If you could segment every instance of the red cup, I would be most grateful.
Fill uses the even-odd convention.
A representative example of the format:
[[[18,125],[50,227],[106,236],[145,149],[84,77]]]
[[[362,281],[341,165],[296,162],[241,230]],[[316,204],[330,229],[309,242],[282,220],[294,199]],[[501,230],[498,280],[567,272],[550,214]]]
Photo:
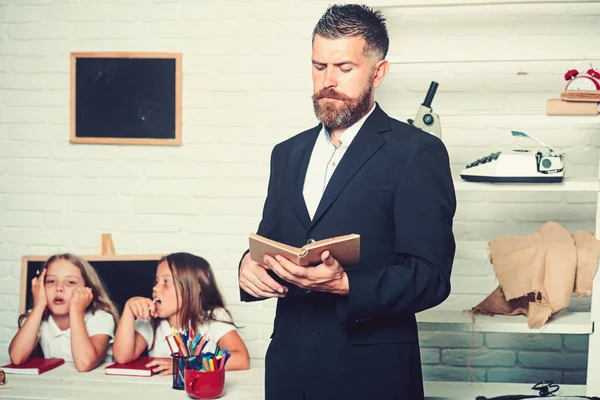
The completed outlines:
[[[184,373],[185,389],[189,397],[196,399],[214,399],[219,397],[224,393],[225,385],[225,369],[220,369],[212,371],[201,371],[185,368]]]

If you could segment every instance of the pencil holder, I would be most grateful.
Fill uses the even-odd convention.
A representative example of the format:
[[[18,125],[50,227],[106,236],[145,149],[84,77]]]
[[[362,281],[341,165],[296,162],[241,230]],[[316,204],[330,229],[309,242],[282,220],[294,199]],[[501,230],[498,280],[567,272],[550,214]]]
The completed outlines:
[[[211,371],[202,371],[186,368],[184,371],[185,385],[185,390],[189,397],[196,399],[214,399],[219,397],[224,393],[225,387],[225,369],[219,369]]]
[[[173,372],[172,377],[173,381],[172,386],[173,389],[181,390],[185,390],[184,383],[184,369],[186,361],[191,357],[187,356],[179,355],[179,352],[171,355],[173,360],[172,364]]]

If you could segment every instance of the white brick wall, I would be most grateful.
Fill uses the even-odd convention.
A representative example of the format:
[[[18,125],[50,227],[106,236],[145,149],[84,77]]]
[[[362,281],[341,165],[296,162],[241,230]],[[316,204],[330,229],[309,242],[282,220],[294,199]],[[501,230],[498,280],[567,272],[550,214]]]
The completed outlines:
[[[209,259],[233,314],[245,327],[241,332],[248,345],[255,365],[261,365],[269,338],[275,302],[246,305],[238,301],[236,269],[248,233],[256,229],[266,191],[269,152],[274,144],[316,123],[311,109],[310,36],[313,25],[330,2],[302,0],[271,1],[45,0],[0,0],[0,360],[7,361],[7,346],[15,331],[21,255],[70,251],[83,254],[96,253],[101,232],[112,232],[118,254],[191,251]],[[569,176],[596,176],[598,160],[598,121],[592,118],[549,118],[544,115],[546,98],[556,97],[565,84],[561,77],[576,59],[587,57],[600,66],[600,4],[588,3],[384,8],[391,35],[391,71],[376,97],[388,114],[403,120],[413,117],[432,79],[441,83],[433,105],[442,118],[443,136],[449,150],[455,175],[467,163],[491,151],[531,145],[511,138],[510,129],[524,130],[558,147],[592,146],[592,150],[568,159]],[[69,145],[69,52],[74,51],[109,51],[178,51],[183,53],[183,147]],[[466,380],[465,359],[474,340],[473,373],[478,380],[534,380],[541,378],[567,382],[584,381],[586,342],[580,338],[552,336],[528,340],[507,335],[487,334],[421,332],[425,378]],[[458,240],[488,240],[498,235],[527,234],[549,219],[558,220],[569,229],[594,229],[595,197],[582,194],[533,194],[460,192],[455,232]],[[482,270],[475,263],[461,262],[453,279],[454,290],[476,300],[496,285],[490,269]],[[564,365],[563,370],[545,370],[549,363]]]

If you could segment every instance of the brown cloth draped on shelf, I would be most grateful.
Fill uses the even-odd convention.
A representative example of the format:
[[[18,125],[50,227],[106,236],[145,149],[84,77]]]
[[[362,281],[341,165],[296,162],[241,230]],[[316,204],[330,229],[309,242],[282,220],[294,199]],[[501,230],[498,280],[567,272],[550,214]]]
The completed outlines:
[[[551,316],[565,309],[569,304],[572,292],[582,296],[591,294],[593,281],[598,265],[598,259],[600,255],[600,243],[591,232],[569,232],[556,222],[547,222],[537,232],[521,237],[500,237],[489,242],[490,259],[500,286],[479,304],[470,310],[475,313],[513,315],[522,314],[527,315],[529,328],[538,328],[545,324]]]

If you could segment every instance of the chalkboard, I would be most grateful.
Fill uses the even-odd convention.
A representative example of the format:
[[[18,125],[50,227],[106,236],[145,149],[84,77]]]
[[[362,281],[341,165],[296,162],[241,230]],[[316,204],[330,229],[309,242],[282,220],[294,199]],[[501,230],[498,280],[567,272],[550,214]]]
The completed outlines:
[[[121,315],[126,302],[130,297],[138,296],[151,297],[155,279],[157,264],[162,255],[132,255],[122,256],[114,255],[108,256],[95,255],[91,256],[81,256],[94,267],[111,299]],[[33,307],[33,299],[31,291],[31,280],[37,275],[37,271],[41,269],[45,262],[50,256],[23,256],[22,261],[21,288],[19,313],[23,313]]]
[[[71,143],[128,144],[148,144],[181,145],[181,53],[99,53],[71,53]]]

